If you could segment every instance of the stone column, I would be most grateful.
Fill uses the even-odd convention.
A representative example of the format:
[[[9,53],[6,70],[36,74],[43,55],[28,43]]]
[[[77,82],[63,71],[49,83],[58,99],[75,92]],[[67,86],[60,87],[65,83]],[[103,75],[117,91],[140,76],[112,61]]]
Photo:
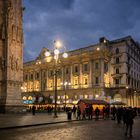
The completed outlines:
[[[100,68],[101,72],[100,81],[100,86],[103,87],[104,87],[104,59],[101,59],[100,64],[101,62],[101,67]]]
[[[82,73],[82,64],[80,62],[79,67],[80,65],[79,69],[80,67],[79,72],[78,80],[80,80],[78,82],[80,86],[81,89],[83,86]]]
[[[90,60],[89,63],[89,87],[92,87],[93,82],[92,78],[93,80],[92,76],[93,78],[92,69],[93,65],[92,64],[92,60]]]

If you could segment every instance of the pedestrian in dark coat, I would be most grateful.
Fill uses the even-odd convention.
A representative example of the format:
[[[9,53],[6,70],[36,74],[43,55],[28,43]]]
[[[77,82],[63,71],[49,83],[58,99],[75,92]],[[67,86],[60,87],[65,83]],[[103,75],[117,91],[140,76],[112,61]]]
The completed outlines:
[[[34,105],[32,107],[32,115],[35,115],[35,109],[36,109]]]
[[[129,136],[132,137],[132,133],[133,125],[134,121],[133,120],[135,116],[135,114],[134,110],[130,107],[126,110],[126,128],[125,135],[126,137],[129,132]]]
[[[96,118],[94,119],[98,120],[99,119],[100,109],[99,111],[98,107],[96,107],[95,112],[95,114]]]

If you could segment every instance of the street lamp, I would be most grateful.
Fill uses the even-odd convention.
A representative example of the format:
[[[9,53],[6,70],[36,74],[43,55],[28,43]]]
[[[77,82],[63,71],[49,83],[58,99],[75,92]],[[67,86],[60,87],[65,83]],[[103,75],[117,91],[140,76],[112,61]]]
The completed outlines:
[[[65,96],[65,106],[64,107],[66,111],[66,92],[67,86],[70,86],[72,84],[66,81],[63,83],[60,84],[64,86]]]
[[[62,54],[62,58],[67,58],[68,56],[68,54],[66,52],[62,53],[60,53],[60,49],[62,45],[61,44],[59,41],[54,41],[53,51],[50,52],[48,49],[44,54],[47,58],[48,57],[52,56],[52,58],[54,61],[54,88],[55,86],[54,90],[54,94],[55,98],[54,97],[55,101],[54,116],[55,117],[57,117],[57,76],[58,72],[57,68],[60,57]]]

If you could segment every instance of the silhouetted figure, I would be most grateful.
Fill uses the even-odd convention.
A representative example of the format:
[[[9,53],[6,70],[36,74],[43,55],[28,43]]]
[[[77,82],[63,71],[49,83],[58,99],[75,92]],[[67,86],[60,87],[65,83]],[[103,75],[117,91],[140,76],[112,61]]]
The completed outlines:
[[[99,111],[98,107],[96,107],[95,112],[95,114],[96,118],[94,119],[98,120],[99,119],[100,109]]]
[[[126,130],[125,135],[126,137],[129,132],[129,136],[132,137],[132,130],[134,121],[133,120],[136,114],[135,114],[134,110],[130,107],[126,110]]]
[[[127,110],[124,106],[123,111],[122,117],[123,119],[123,124],[125,127],[126,123],[126,120],[127,116],[126,112]]]
[[[110,107],[108,106],[106,106],[105,111],[106,117],[108,120],[110,113]]]
[[[86,119],[86,110],[84,109],[82,113],[82,119]]]
[[[76,112],[76,108],[74,104],[72,111],[74,116],[75,116]]]
[[[104,106],[102,110],[103,120],[105,117],[105,107]]]
[[[78,105],[77,112],[77,119],[80,120],[81,118],[81,111],[79,106]]]
[[[89,120],[92,120],[93,110],[93,108],[91,104],[89,107]]]
[[[111,110],[112,116],[112,120],[115,120],[116,118],[116,114],[117,110],[115,106],[113,106]]]
[[[32,115],[35,115],[35,109],[36,109],[34,105],[32,107]]]
[[[121,107],[122,108],[118,108],[117,111],[116,116],[117,114],[117,120],[118,124],[120,124],[122,119],[123,112],[123,108]]]

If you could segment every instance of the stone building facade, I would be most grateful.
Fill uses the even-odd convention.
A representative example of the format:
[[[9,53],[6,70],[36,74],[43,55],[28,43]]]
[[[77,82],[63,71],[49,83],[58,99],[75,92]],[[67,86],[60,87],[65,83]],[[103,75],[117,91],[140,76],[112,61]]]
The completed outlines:
[[[11,111],[11,112],[16,111],[18,111],[21,106],[22,102],[21,101],[21,87],[23,80],[23,39],[22,18],[22,1],[20,0],[0,0],[0,50],[0,112]]]
[[[66,102],[75,104],[80,99],[101,99],[105,100],[109,102],[116,101],[122,101],[128,105],[135,106],[140,106],[140,98],[139,94],[140,88],[140,48],[138,43],[133,40],[131,36],[129,36],[119,39],[110,41],[103,37],[99,39],[99,43],[93,45],[68,52],[68,59],[62,59],[60,55],[60,62],[57,66],[58,73],[57,78],[57,88],[58,92],[57,101],[58,104],[63,104],[66,95]],[[23,73],[24,81],[22,88],[23,92],[22,93],[23,101],[27,100],[31,100],[35,101],[37,99],[41,101],[44,98],[50,98],[54,101],[54,66],[52,62],[50,57],[46,58],[44,54],[47,48],[43,48],[40,53],[38,57],[34,60],[29,62],[24,63]],[[66,86],[60,83],[66,82],[71,83]]]

